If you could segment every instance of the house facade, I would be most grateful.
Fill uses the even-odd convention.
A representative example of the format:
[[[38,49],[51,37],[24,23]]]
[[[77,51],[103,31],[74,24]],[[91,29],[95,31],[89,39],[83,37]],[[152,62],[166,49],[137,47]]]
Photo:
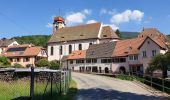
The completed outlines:
[[[145,73],[145,71],[152,59],[155,55],[162,54],[166,53],[167,49],[167,43],[159,38],[152,38],[148,36],[144,37],[140,37],[132,39],[121,40],[114,42],[110,42],[90,45],[88,49],[83,51],[78,50],[71,53],[63,63],[65,63],[65,67],[68,67],[74,71],[84,72],[88,72],[107,73],[113,73],[124,72]]]
[[[12,66],[13,65],[16,63],[20,64],[25,67],[28,67],[32,65],[33,66],[35,66],[36,62],[40,59],[45,58],[47,58],[47,53],[45,49],[41,47],[32,45],[30,44],[22,44],[24,45],[11,46],[7,48],[6,49],[2,54],[2,55],[7,57],[10,61]]]
[[[6,38],[0,40],[0,54],[4,51],[5,51],[6,48],[14,45],[20,45],[17,43],[18,42],[13,39],[4,39]]]

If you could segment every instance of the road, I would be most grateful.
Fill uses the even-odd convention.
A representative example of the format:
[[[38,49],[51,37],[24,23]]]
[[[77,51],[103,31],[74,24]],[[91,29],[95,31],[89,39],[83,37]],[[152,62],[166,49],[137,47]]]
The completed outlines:
[[[156,96],[153,95],[153,94],[146,90],[142,88],[136,84],[130,81],[116,79],[107,77],[94,75],[90,74],[74,73],[72,73],[73,80],[74,80],[77,82],[78,90],[77,94],[74,99],[77,100],[167,100],[167,99]]]

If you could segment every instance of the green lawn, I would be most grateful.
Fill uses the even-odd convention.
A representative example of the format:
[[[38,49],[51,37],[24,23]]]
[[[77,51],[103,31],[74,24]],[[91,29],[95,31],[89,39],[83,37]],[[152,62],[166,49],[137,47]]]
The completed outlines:
[[[77,86],[75,81],[73,80],[72,79],[69,87],[68,93],[64,95],[65,94],[59,94],[59,84],[53,84],[53,88],[52,95],[51,97],[51,91],[50,93],[51,88],[50,87],[50,83],[49,83],[46,88],[46,85],[48,83],[35,83],[34,93],[35,95],[35,100],[43,99],[44,100],[57,100],[55,99],[64,100],[72,100],[77,91]],[[0,100],[9,100],[19,97],[28,97],[30,93],[29,94],[30,86],[30,82],[28,81],[18,80],[20,81],[16,81],[11,83],[4,82],[0,82]],[[44,93],[45,87],[46,89],[45,94]]]

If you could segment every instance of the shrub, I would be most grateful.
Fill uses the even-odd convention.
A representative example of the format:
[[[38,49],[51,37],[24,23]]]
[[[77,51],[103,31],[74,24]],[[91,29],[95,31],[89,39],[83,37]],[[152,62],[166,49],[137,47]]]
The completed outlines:
[[[7,57],[3,56],[0,56],[0,66],[10,66],[11,65],[10,62]]]
[[[42,59],[38,60],[36,64],[38,68],[39,67],[46,67],[50,65],[47,59]]]
[[[14,68],[23,68],[25,66],[20,65],[22,64],[15,63],[14,66]]]
[[[51,61],[50,62],[50,69],[59,69],[60,68],[60,64],[59,61],[55,60]]]

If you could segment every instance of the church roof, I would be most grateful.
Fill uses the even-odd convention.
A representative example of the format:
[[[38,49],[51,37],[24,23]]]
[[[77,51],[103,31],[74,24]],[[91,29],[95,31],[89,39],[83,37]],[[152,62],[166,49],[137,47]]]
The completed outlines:
[[[103,28],[101,23],[93,23],[89,24],[81,25],[78,26],[66,27],[59,29],[53,34],[48,42],[49,43],[57,42],[68,41],[80,40],[91,39],[95,39],[100,38],[98,39],[111,38],[119,38],[114,32],[111,27],[107,26],[104,27]],[[101,33],[99,36],[99,32],[101,31]],[[102,30],[100,30],[101,28],[102,27]]]
[[[102,39],[109,38],[114,38],[118,39],[119,37],[118,36],[113,30],[110,26],[104,26],[102,29],[101,37]]]

